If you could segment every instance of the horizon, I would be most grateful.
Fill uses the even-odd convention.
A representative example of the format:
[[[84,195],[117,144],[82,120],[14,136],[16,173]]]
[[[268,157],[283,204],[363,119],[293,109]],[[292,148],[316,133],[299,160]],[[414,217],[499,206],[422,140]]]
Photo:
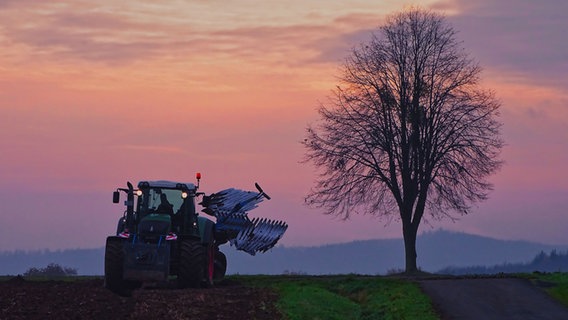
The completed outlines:
[[[504,167],[491,178],[495,188],[485,202],[473,206],[469,215],[438,221],[422,221],[418,234],[441,228],[453,231],[506,240],[518,240],[558,245],[568,244],[568,169],[568,77],[568,47],[563,31],[568,24],[564,17],[568,4],[563,0],[551,0],[543,3],[483,0],[473,3],[464,0],[392,1],[359,0],[348,4],[339,1],[287,2],[235,1],[229,8],[222,1],[157,4],[144,0],[130,0],[119,4],[89,0],[48,2],[29,0],[0,3],[0,42],[4,49],[0,57],[0,204],[0,251],[84,248],[102,247],[107,236],[113,234],[124,206],[112,204],[112,191],[129,181],[162,180],[194,182],[195,172],[202,172],[201,190],[209,194],[230,187],[253,191],[257,181],[271,197],[249,215],[285,221],[290,225],[279,246],[308,246],[403,237],[398,218],[384,219],[356,214],[348,221],[324,215],[321,210],[307,208],[302,200],[315,181],[317,169],[301,162],[304,152],[301,144],[308,124],[318,119],[317,107],[337,84],[338,69],[351,48],[369,39],[370,33],[383,23],[385,17],[413,4],[445,14],[467,52],[482,66],[481,83],[484,88],[494,90],[501,103]]]
[[[305,272],[309,274],[345,274],[350,273],[373,274],[387,274],[389,270],[402,268],[403,258],[403,239],[389,239],[359,240],[349,242],[307,247],[294,247],[278,246],[265,253],[254,256],[232,249],[227,245],[220,248],[226,255],[230,274],[281,274],[292,271]],[[490,269],[494,267],[516,264],[528,264],[544,254],[550,256],[568,256],[568,245],[560,246],[521,241],[502,240],[443,230],[439,230],[429,234],[424,234],[419,243],[419,264],[421,269],[428,272],[438,272],[445,269],[476,268]],[[21,274],[29,268],[55,264],[76,269],[80,275],[88,275],[103,274],[105,247],[85,249],[70,249],[50,251],[0,251],[0,274]],[[356,264],[348,263],[355,260],[362,262]],[[369,255],[369,251],[379,253]]]
[[[486,240],[498,241],[502,242],[523,243],[553,247],[556,246],[560,248],[565,246],[568,251],[568,243],[549,243],[525,240],[526,239],[503,239],[495,237],[480,235],[445,229],[438,229],[434,230],[428,230],[418,234],[418,238],[431,236],[434,235],[452,235],[471,236]],[[349,244],[354,244],[360,242],[389,241],[403,241],[402,235],[399,236],[395,236],[387,238],[379,238],[357,239],[340,242],[333,242],[309,245],[296,245],[288,246],[280,242],[272,248],[277,249],[313,249],[330,246],[339,246]],[[100,250],[105,248],[104,244],[96,247],[79,247],[59,248],[51,249],[47,248],[33,249],[28,250],[24,249],[0,250],[0,254],[9,254],[22,252],[27,254],[32,253],[53,253],[69,251],[94,250]],[[232,248],[228,251],[239,251],[229,244],[227,244],[221,247],[223,249]],[[266,254],[270,255],[271,248],[269,249]],[[420,247],[420,241],[416,244]]]

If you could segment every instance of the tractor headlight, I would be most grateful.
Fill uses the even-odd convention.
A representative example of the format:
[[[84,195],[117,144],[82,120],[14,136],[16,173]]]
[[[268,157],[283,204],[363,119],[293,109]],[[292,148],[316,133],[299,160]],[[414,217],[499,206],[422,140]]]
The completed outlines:
[[[181,193],[181,197],[184,199],[186,199],[188,197],[188,193],[184,191],[184,192]]]
[[[141,196],[142,195],[142,191],[140,190],[136,190],[136,194],[137,196]]]

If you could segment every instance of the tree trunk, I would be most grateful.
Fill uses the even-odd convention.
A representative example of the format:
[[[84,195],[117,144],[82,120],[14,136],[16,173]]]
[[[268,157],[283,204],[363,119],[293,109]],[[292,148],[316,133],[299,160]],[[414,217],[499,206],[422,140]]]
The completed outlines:
[[[417,237],[417,228],[414,228],[410,222],[403,222],[403,234],[405,249],[405,273],[414,273],[418,271],[417,266],[416,239]]]

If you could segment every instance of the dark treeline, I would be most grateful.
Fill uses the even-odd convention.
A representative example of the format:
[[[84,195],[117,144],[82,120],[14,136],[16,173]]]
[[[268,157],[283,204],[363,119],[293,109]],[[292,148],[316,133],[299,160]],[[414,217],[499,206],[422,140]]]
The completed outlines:
[[[442,274],[460,275],[473,274],[487,274],[510,273],[527,273],[539,271],[540,272],[568,272],[568,252],[559,253],[555,250],[553,250],[548,254],[542,251],[530,262],[526,263],[506,263],[488,267],[484,266],[456,267],[448,267],[436,272]]]

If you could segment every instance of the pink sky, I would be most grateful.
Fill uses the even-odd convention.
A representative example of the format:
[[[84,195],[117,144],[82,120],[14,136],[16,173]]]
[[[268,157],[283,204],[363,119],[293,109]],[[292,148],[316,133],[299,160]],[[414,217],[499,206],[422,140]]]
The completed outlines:
[[[384,1],[172,1],[162,5],[150,0],[112,1],[62,1],[16,0],[0,2],[0,240],[0,250],[103,247],[106,236],[113,233],[123,207],[111,204],[111,192],[129,181],[156,179],[194,181],[195,171],[203,174],[201,191],[211,193],[230,187],[249,189],[258,181],[272,198],[250,214],[288,221],[290,228],[281,243],[287,246],[304,246],[364,239],[401,237],[399,222],[358,215],[346,223],[304,207],[303,198],[315,179],[314,169],[300,162],[304,152],[300,144],[307,124],[317,119],[316,108],[335,85],[340,63],[352,47],[365,40],[387,15],[414,2]],[[522,239],[568,245],[568,169],[568,45],[565,40],[567,1],[559,0],[541,2],[513,0],[495,1],[447,0],[414,3],[446,13],[468,52],[484,66],[483,85],[494,90],[502,102],[503,132],[507,145],[502,155],[507,165],[494,177],[495,189],[490,199],[456,222],[435,221],[421,226],[422,231],[442,228],[507,239]]]

